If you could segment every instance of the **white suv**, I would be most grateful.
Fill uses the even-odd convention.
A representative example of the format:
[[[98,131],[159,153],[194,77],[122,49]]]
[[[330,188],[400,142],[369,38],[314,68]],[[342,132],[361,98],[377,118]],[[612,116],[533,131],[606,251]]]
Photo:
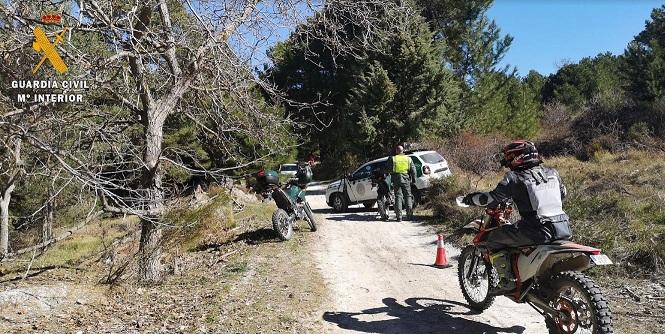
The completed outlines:
[[[380,168],[385,170],[385,165],[389,157],[378,158],[364,164],[347,177],[329,184],[326,190],[326,203],[337,212],[342,212],[346,210],[349,205],[362,203],[365,207],[370,208],[374,206],[377,198],[376,188],[372,188],[371,177],[373,171]],[[412,160],[416,167],[417,176],[415,185],[412,189],[412,194],[414,198],[414,206],[420,202],[430,185],[430,180],[449,176],[452,175],[447,162],[437,151],[415,151],[406,153]]]

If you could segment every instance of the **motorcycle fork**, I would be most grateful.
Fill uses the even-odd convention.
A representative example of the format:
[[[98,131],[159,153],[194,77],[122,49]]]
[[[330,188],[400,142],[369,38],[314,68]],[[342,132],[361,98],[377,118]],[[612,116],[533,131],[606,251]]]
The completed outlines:
[[[515,280],[516,285],[515,298],[519,299],[523,289],[523,285],[521,279],[518,264],[519,257],[520,253],[519,252],[511,255],[510,260],[511,258],[511,269],[512,269]]]
[[[469,266],[469,271],[466,278],[470,280],[472,273],[476,274],[477,267],[479,262],[479,258],[483,256],[483,254],[477,254],[481,251],[478,249],[474,249],[473,258],[472,256],[470,267]]]

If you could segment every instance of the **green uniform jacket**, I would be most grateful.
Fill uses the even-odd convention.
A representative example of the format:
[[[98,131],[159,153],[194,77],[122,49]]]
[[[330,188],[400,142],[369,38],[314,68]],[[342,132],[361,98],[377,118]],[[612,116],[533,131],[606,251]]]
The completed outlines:
[[[411,158],[409,158],[409,170],[408,174],[410,178],[411,182],[415,182],[417,175],[415,164],[413,162]],[[393,158],[392,156],[387,160],[386,167],[387,171],[392,174],[396,174],[394,172]]]

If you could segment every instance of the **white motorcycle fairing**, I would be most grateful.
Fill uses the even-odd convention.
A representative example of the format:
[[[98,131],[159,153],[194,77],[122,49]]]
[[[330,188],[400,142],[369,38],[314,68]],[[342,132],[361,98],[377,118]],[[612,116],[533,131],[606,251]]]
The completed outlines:
[[[571,270],[574,271],[582,271],[587,269],[594,265],[608,265],[612,263],[607,256],[600,254],[600,250],[598,249],[577,244],[567,241],[556,241],[550,244],[540,245],[530,248],[522,248],[517,261],[518,277],[521,282],[540,275],[549,270],[553,273]]]

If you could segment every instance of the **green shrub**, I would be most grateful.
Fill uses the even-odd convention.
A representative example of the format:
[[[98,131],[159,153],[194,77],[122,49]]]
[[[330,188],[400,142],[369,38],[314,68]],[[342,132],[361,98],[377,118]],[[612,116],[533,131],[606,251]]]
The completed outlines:
[[[642,143],[649,141],[653,134],[653,131],[650,125],[645,122],[638,122],[630,126],[626,136],[629,140]]]
[[[430,223],[437,225],[444,234],[449,235],[453,242],[460,242],[460,235],[458,235],[459,229],[477,217],[478,210],[470,208],[461,208],[456,205],[456,197],[464,195],[471,191],[469,183],[462,182],[464,176],[455,175],[444,179],[434,180],[430,189],[429,201],[427,205],[433,212],[433,218]]]
[[[235,227],[235,222],[232,208],[230,195],[226,189],[219,187],[210,187],[208,194],[210,201],[199,206],[190,207],[189,205],[184,205],[170,211],[165,217],[165,222],[170,225],[165,232],[165,236],[167,243],[179,248],[191,251],[201,250],[220,245],[229,241],[234,235],[228,231]]]
[[[550,161],[558,169],[570,192],[564,204],[564,208],[571,218],[574,241],[603,249],[617,265],[608,269],[633,276],[644,276],[665,271],[665,213],[663,206],[665,179],[665,155],[636,151],[628,151],[620,155],[608,153],[598,154],[591,161],[583,162],[570,158],[557,158]]]

